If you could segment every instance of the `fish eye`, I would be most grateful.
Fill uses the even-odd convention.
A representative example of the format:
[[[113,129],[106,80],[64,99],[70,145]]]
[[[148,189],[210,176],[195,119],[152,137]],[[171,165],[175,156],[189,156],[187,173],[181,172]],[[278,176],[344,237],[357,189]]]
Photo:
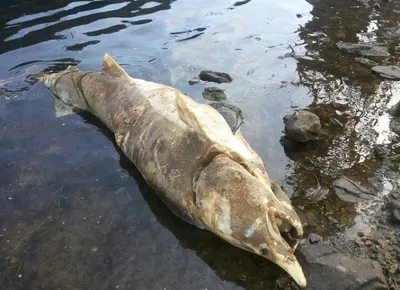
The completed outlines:
[[[262,255],[268,255],[268,251],[269,253],[268,249],[264,248],[262,248],[261,251]]]

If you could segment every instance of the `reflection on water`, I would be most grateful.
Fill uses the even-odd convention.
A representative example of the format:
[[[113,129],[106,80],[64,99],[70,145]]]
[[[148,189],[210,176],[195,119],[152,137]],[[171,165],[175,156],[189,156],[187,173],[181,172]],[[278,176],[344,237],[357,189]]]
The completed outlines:
[[[334,45],[337,41],[364,41],[373,39],[387,43],[391,52],[398,43],[393,38],[398,19],[394,2],[379,11],[361,2],[349,4],[345,1],[289,1],[278,3],[271,1],[202,1],[200,5],[189,0],[169,1],[57,1],[32,0],[28,1],[5,1],[0,8],[0,62],[0,209],[0,256],[5,262],[0,264],[0,289],[273,289],[281,271],[277,266],[263,259],[228,245],[213,235],[180,221],[162,204],[135,169],[113,144],[111,134],[94,117],[65,114],[57,110],[52,96],[31,77],[38,72],[60,71],[70,65],[78,65],[83,69],[100,69],[103,55],[108,52],[133,76],[174,86],[202,102],[201,93],[205,85],[189,86],[187,81],[205,68],[231,73],[234,80],[231,84],[222,84],[231,102],[241,107],[246,118],[243,133],[265,162],[270,175],[287,189],[308,231],[329,235],[358,225],[363,222],[353,206],[336,200],[331,190],[332,181],[342,174],[365,183],[379,165],[370,154],[373,143],[397,143],[399,138],[389,130],[386,108],[400,99],[398,83],[383,81],[354,61],[354,56],[342,54]],[[279,142],[282,135],[283,116],[306,106],[320,116],[326,136],[318,142],[284,148]],[[382,195],[390,189],[390,184],[384,184]],[[393,56],[388,62],[397,62]]]

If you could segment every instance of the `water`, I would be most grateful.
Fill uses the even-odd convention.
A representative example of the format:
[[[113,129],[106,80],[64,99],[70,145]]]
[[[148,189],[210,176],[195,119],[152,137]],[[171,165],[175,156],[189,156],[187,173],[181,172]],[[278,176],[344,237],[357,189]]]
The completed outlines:
[[[312,231],[326,236],[343,230],[354,231],[360,224],[360,218],[353,206],[336,200],[330,189],[333,180],[342,174],[365,183],[379,166],[371,154],[372,143],[394,144],[399,140],[388,128],[387,107],[400,99],[399,83],[383,81],[354,61],[354,56],[344,55],[333,45],[337,41],[359,41],[369,37],[389,44],[392,53],[398,43],[393,37],[384,37],[398,25],[399,4],[391,3],[377,10],[361,1],[349,4],[345,1],[233,1],[137,1],[75,1],[16,0],[2,2],[0,9],[0,193],[0,260],[0,289],[273,289],[282,271],[272,263],[231,246],[209,233],[195,228],[179,220],[162,204],[137,171],[116,147],[108,130],[90,115],[62,115],[49,92],[32,78],[35,73],[61,70],[72,64],[86,70],[99,70],[105,53],[111,54],[130,75],[173,86],[203,102],[201,95],[204,85],[189,86],[187,81],[204,69],[228,72],[234,79],[233,83],[223,85],[231,102],[242,108],[246,122],[241,131],[265,162],[270,176],[288,190],[308,232]],[[327,138],[315,144],[285,148],[278,142],[282,136],[284,115],[293,113],[295,108],[308,108],[320,116]],[[336,128],[329,118],[337,118],[345,126]],[[395,55],[389,62],[399,62]],[[330,190],[325,199],[320,194]]]

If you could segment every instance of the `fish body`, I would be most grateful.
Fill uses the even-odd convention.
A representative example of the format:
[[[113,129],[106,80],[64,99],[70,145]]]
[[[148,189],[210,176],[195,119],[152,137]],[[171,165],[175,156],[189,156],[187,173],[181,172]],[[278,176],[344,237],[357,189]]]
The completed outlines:
[[[288,272],[300,286],[306,287],[306,280],[294,252],[303,234],[302,225],[287,196],[275,182],[270,180],[262,160],[246,141],[238,129],[232,130],[224,118],[215,108],[198,102],[174,88],[168,86],[130,77],[107,53],[104,58],[101,72],[81,71],[75,67],[70,67],[65,71],[59,73],[44,75],[43,81],[57,99],[75,110],[89,111],[102,121],[115,135],[116,143],[172,212],[187,222],[212,232],[233,245],[271,260]],[[286,233],[294,240],[289,244],[280,234]]]

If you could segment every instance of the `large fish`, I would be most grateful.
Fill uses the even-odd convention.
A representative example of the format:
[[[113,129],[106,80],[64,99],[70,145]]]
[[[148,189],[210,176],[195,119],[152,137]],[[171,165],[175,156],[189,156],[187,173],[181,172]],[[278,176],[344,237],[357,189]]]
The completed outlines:
[[[231,244],[271,260],[289,273],[302,288],[307,285],[301,266],[293,253],[303,235],[302,225],[288,197],[276,183],[270,180],[262,160],[245,140],[238,129],[233,130],[217,109],[205,104],[201,104],[174,88],[164,85],[130,77],[107,53],[104,58],[102,72],[83,71],[71,66],[62,72],[45,75],[43,81],[57,99],[75,110],[88,111],[98,117],[115,135],[116,142],[129,159],[133,162],[145,179],[171,211],[184,220],[200,228],[209,230]]]

